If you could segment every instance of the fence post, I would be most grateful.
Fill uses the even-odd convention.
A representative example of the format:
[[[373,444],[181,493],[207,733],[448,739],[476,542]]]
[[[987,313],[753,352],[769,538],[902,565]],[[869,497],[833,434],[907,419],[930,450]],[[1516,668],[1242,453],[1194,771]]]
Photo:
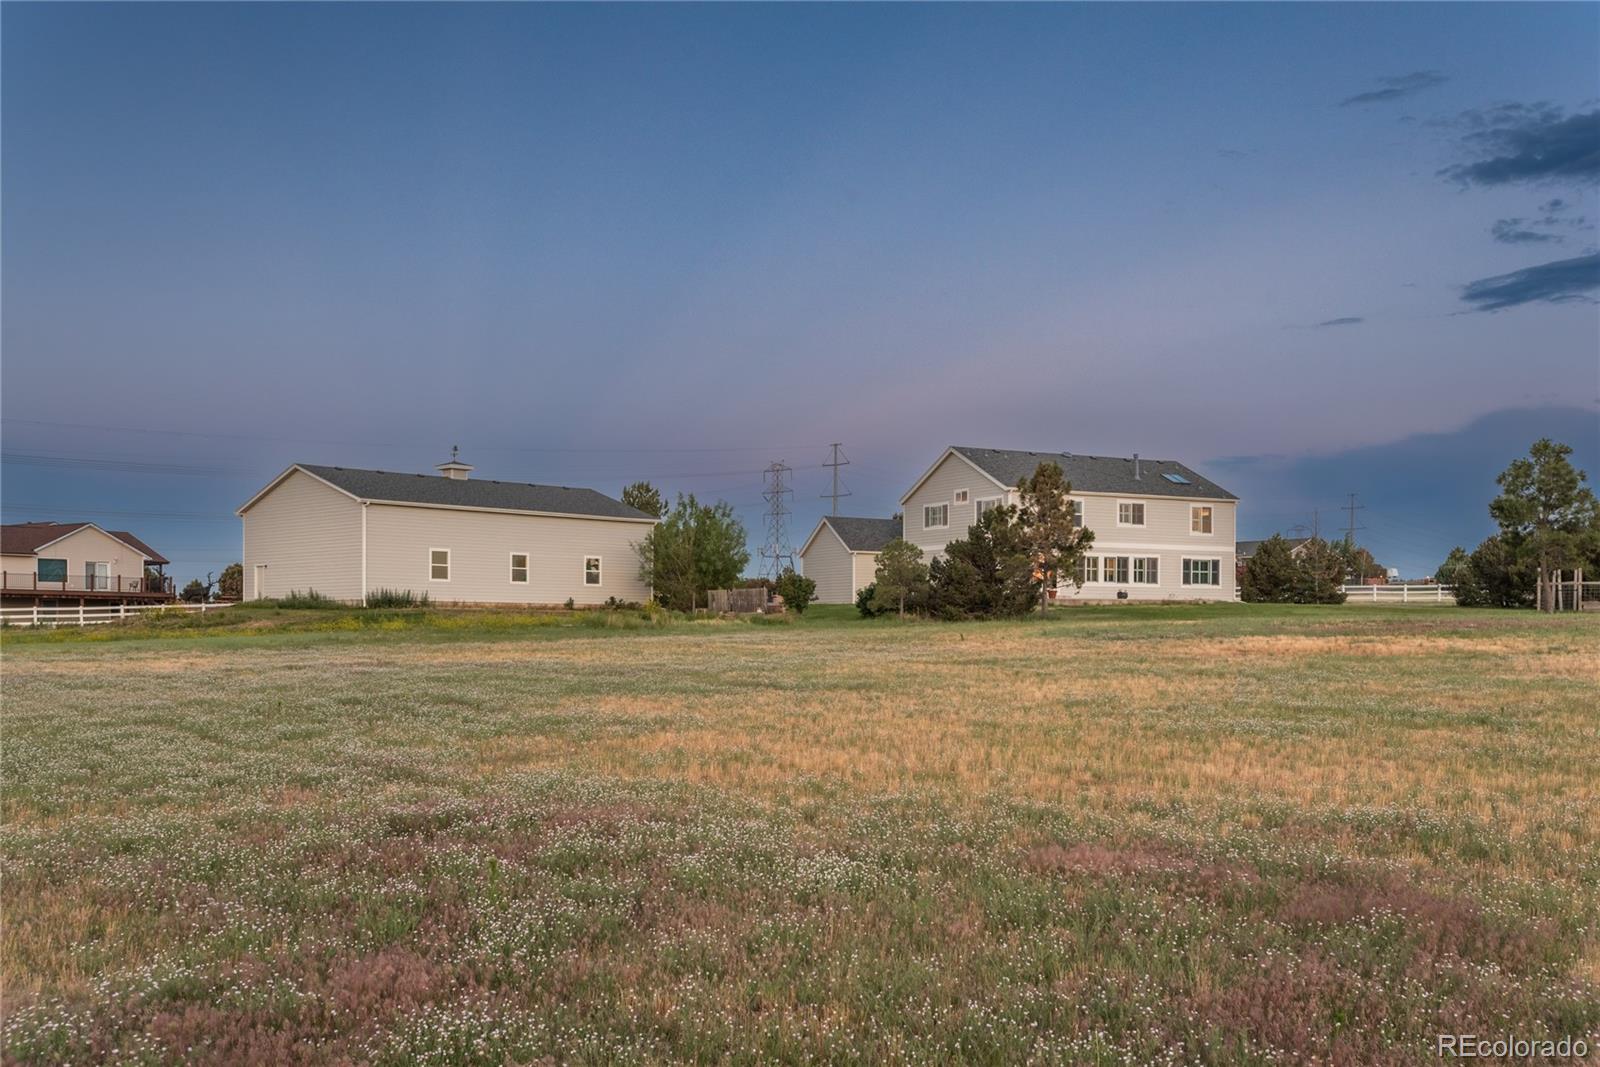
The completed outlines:
[[[82,627],[85,623],[85,600],[81,597],[80,600],[78,614],[78,624]]]
[[[37,601],[35,601],[32,607],[32,625],[36,628],[39,624],[39,609]]]
[[[1409,585],[1402,585],[1402,603],[1408,603]]]

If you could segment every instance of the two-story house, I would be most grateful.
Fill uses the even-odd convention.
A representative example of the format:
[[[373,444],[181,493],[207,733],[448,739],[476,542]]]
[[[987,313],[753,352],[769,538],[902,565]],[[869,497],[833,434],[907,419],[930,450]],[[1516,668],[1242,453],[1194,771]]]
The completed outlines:
[[[1177,461],[951,446],[902,497],[904,539],[920,546],[931,559],[951,541],[961,539],[989,506],[1018,503],[1017,484],[1046,461],[1059,465],[1071,486],[1078,522],[1094,532],[1094,542],[1080,570],[1081,586],[1065,582],[1056,593],[1060,600],[1233,600],[1235,585],[1236,496]]]

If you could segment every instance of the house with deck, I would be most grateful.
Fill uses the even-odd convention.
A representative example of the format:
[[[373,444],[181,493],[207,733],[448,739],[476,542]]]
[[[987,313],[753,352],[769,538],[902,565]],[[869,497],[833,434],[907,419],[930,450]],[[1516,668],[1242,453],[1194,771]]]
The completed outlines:
[[[313,590],[338,600],[361,604],[373,592],[385,589],[425,593],[437,603],[538,605],[599,604],[613,597],[623,601],[645,601],[652,591],[641,575],[636,547],[657,520],[593,489],[470,478],[473,467],[454,457],[431,475],[297,463],[286,469],[237,510],[243,525],[244,597],[257,600]]]
[[[1018,483],[1047,461],[1059,465],[1070,485],[1077,523],[1095,532],[1094,541],[1079,571],[1081,586],[1067,581],[1054,593],[1058,600],[1234,600],[1237,497],[1178,460],[954,446],[946,448],[902,498],[904,538],[922,548],[929,559],[940,554],[949,542],[965,537],[970,526],[991,506],[1019,503]]]
[[[0,601],[9,606],[115,605],[164,602],[173,598],[173,583],[163,570],[171,562],[130,532],[105,529],[94,523],[41,521],[0,526]]]

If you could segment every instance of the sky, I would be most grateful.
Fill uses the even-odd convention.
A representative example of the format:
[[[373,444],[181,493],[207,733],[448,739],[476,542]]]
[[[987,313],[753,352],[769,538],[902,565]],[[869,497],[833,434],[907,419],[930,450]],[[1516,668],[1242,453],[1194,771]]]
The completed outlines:
[[[938,6],[131,5],[5,3],[0,9],[0,504],[5,521],[89,519],[137,533],[192,577],[240,558],[239,505],[292,461],[428,472],[456,444],[481,477],[619,489],[634,479],[735,504],[756,546],[765,540],[762,469],[780,459],[794,468],[788,540],[797,549],[827,504],[829,443],[844,443],[845,514],[885,515],[947,444],[1177,458],[1240,496],[1240,537],[1346,525],[1348,494],[1357,493],[1357,540],[1407,575],[1429,575],[1451,546],[1483,539],[1495,474],[1541,435],[1561,438],[1600,477],[1600,4]]]

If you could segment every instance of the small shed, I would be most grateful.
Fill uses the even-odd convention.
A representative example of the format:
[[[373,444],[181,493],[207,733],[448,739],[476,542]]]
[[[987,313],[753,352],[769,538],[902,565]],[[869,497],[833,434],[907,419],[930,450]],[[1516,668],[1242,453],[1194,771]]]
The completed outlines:
[[[858,591],[873,582],[879,550],[902,535],[902,519],[898,516],[891,518],[828,516],[821,519],[800,551],[802,573],[816,583],[816,603],[845,604],[853,602]]]

